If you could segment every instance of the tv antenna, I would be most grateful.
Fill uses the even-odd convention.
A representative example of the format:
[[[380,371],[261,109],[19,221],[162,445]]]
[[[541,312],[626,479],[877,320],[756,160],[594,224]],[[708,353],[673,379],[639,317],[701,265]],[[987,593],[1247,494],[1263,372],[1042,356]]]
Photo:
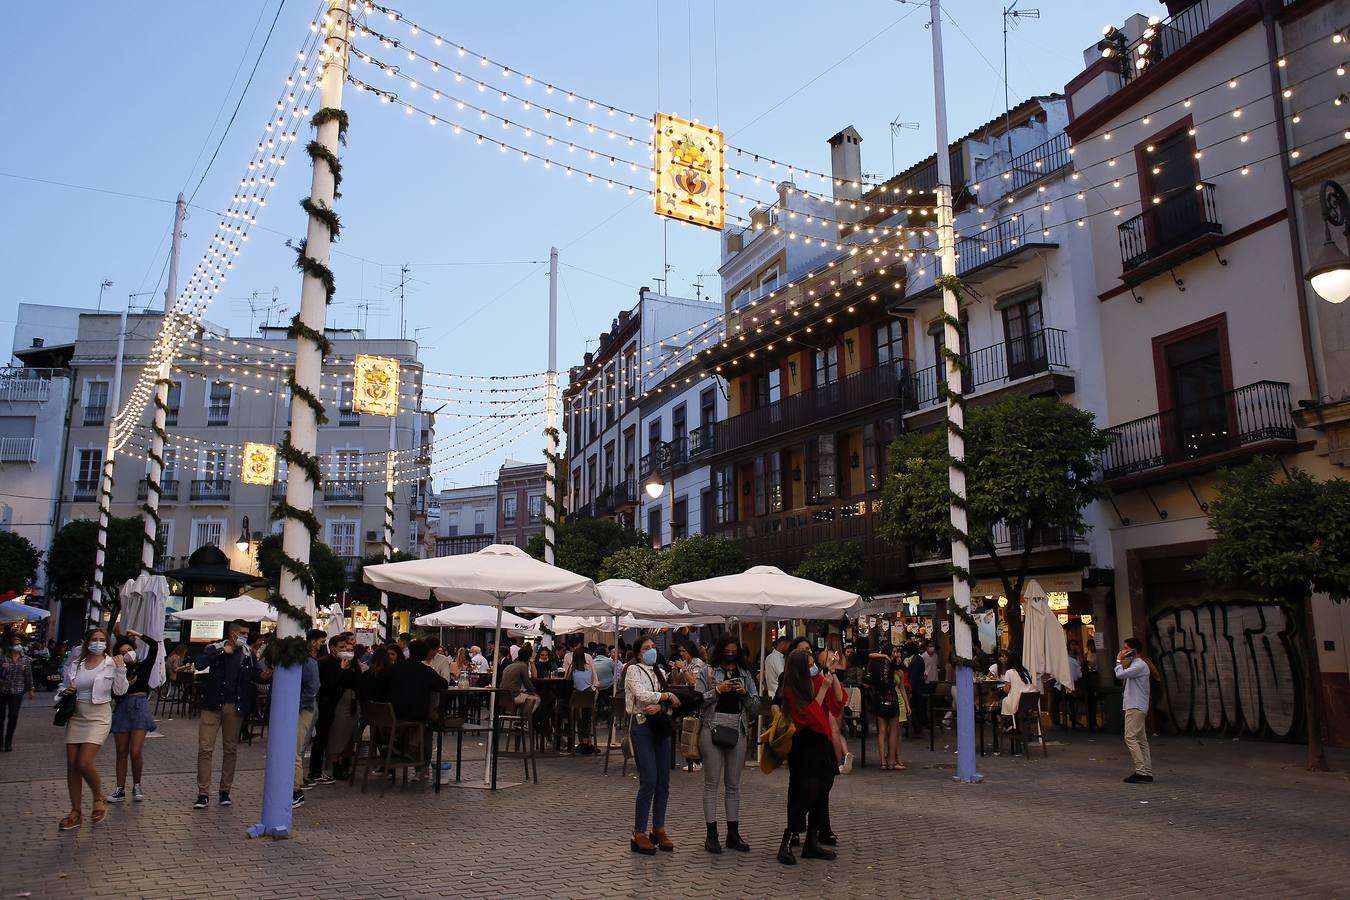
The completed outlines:
[[[895,139],[897,132],[904,130],[911,130],[918,131],[920,127],[919,122],[902,121],[898,115],[890,124],[891,162],[891,173],[895,174],[896,170],[895,163]]]
[[[1012,152],[1010,125],[1010,107],[1008,73],[1008,34],[1010,29],[1015,30],[1023,19],[1040,19],[1040,10],[1027,8],[1017,9],[1020,0],[1014,0],[1002,11],[1003,23],[1002,35],[1003,43],[1003,82],[1005,98],[1005,134],[1008,156],[1008,166],[1011,170]]]

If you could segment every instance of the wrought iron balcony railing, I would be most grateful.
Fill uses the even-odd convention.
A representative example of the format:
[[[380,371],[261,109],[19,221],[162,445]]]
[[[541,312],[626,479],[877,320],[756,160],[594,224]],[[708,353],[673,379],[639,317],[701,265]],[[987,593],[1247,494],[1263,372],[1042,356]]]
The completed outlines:
[[[1118,228],[1123,272],[1127,278],[1131,271],[1162,258],[1204,237],[1222,235],[1222,226],[1218,219],[1213,184],[1202,183],[1193,188],[1181,189],[1161,198],[1142,213],[1121,224]]]
[[[1004,383],[1054,369],[1065,369],[1069,366],[1067,331],[1054,328],[1044,328],[1018,339],[1000,342],[971,352],[966,356],[967,369],[963,384],[963,393],[979,393],[981,388]],[[939,364],[914,372],[910,396],[913,410],[937,404],[940,398],[938,386],[940,380],[945,380],[945,364]]]
[[[191,481],[190,500],[194,502],[228,502],[230,498],[231,481],[226,479],[200,479]]]

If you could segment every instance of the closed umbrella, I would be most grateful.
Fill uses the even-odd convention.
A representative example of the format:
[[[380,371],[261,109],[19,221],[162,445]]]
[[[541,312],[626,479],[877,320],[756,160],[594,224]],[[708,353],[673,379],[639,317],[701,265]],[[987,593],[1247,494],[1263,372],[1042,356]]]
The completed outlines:
[[[335,602],[326,608],[327,616],[327,623],[325,629],[326,634],[330,638],[343,632],[345,627],[344,617],[344,611],[341,604]]]
[[[493,544],[475,553],[366,566],[363,570],[363,580],[380,590],[424,599],[434,596],[442,601],[492,606],[497,611],[494,642],[496,648],[491,675],[492,688],[496,689],[500,655],[500,632],[504,605],[530,608],[537,602],[546,608],[567,611],[593,609],[598,601],[594,583],[590,579],[535,559],[516,546]],[[490,695],[490,717],[495,726],[496,690]],[[495,766],[489,766],[484,781],[495,783]]]
[[[172,613],[173,618],[186,621],[232,621],[237,620],[250,622],[277,621],[277,610],[266,603],[250,596],[243,595],[216,603],[211,603]]]
[[[164,576],[149,572],[143,572],[135,578],[124,583],[121,593],[123,630],[133,630],[142,635],[142,643],[158,645],[154,666],[149,679],[149,686],[156,689],[165,682],[165,655],[163,643],[166,610],[169,591],[167,581]]]
[[[1067,690],[1073,690],[1074,682],[1068,654],[1066,637],[1063,627],[1049,607],[1048,596],[1035,579],[1028,582],[1023,594],[1024,600],[1023,665],[1035,686],[1039,686],[1042,675],[1048,675]]]

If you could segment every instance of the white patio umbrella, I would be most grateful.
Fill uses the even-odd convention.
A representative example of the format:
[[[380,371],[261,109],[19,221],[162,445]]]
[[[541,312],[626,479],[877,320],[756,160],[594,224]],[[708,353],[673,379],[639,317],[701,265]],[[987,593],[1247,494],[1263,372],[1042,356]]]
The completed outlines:
[[[328,637],[332,637],[342,632],[345,626],[344,617],[344,612],[341,604],[336,602],[328,606],[326,610],[328,616],[325,631]]]
[[[765,653],[765,638],[768,619],[832,619],[855,612],[861,604],[859,595],[786,574],[774,566],[755,566],[742,573],[673,585],[663,595],[673,602],[684,604],[691,614],[707,614],[743,618],[759,618],[761,624],[760,669],[762,673]]]
[[[13,600],[0,602],[0,622],[38,621],[51,616],[49,611],[35,607]]]
[[[501,626],[510,629],[528,628],[530,621],[511,613],[502,611],[493,606],[476,604],[462,604],[455,606],[450,606],[436,612],[421,616],[414,620],[415,624],[425,627],[448,627],[495,628],[500,613]]]
[[[1035,579],[1031,579],[1024,588],[1023,665],[1030,676],[1032,685],[1039,689],[1041,677],[1047,675],[1071,692],[1074,686],[1067,648],[1067,642],[1063,627],[1049,607],[1047,594]]]
[[[493,606],[497,612],[494,636],[494,659],[491,673],[490,718],[495,723],[496,688],[500,657],[500,633],[504,605],[532,609],[536,602],[548,608],[566,611],[592,609],[598,601],[594,583],[590,579],[535,559],[516,546],[495,544],[474,553],[367,566],[363,568],[363,580],[381,590],[424,599],[433,596],[447,602]],[[485,782],[492,782],[490,765],[485,773]]]
[[[164,624],[169,592],[167,580],[161,575],[143,571],[135,579],[129,580],[123,585],[120,594],[122,605],[122,626],[124,630],[133,630],[142,635],[142,642],[146,644],[155,643],[157,647],[155,662],[149,678],[150,688],[157,688],[165,682]]]
[[[277,610],[262,601],[244,594],[218,603],[211,603],[172,613],[173,618],[186,621],[229,621],[238,620],[252,622],[268,621],[277,622]]]

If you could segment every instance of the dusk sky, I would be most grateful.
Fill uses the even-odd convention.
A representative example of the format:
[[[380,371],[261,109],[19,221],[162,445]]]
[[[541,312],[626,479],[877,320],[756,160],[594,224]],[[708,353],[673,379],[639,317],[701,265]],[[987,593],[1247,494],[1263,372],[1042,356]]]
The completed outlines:
[[[0,224],[0,331],[7,340],[18,302],[94,307],[103,278],[115,282],[102,298],[105,310],[160,304],[174,196],[195,193],[183,247],[183,269],[194,267],[247,162],[319,4],[308,0],[235,0],[227,4],[149,1],[136,3],[43,3],[14,7],[1,41],[11,76],[0,106],[7,126],[0,175],[5,216]],[[559,361],[564,373],[661,272],[663,228],[667,229],[671,294],[718,293],[718,245],[714,233],[657,219],[647,197],[584,182],[410,116],[347,87],[351,123],[339,211],[344,228],[333,261],[338,287],[329,325],[366,328],[370,337],[397,336],[399,264],[411,265],[405,320],[429,370],[487,375],[539,371],[546,366],[547,248],[561,248]],[[545,82],[643,115],[658,109],[721,125],[730,145],[819,171],[829,171],[828,136],[851,124],[863,135],[863,172],[884,177],[892,172],[891,120],[920,123],[894,137],[894,169],[902,169],[933,151],[934,131],[927,4],[874,0],[831,2],[626,2],[454,4],[409,0],[400,9],[408,19]],[[206,318],[243,337],[269,314],[274,324],[295,312],[301,283],[285,238],[303,236],[309,175],[305,128],[227,284]],[[1041,17],[1023,22],[1008,35],[1010,98],[1058,92],[1083,66],[1082,50],[1133,12],[1166,13],[1155,0],[1022,0]],[[1001,5],[993,0],[949,0],[943,12],[951,138],[1003,111]],[[537,461],[542,438],[530,437],[437,479],[436,487],[478,482],[507,456]],[[416,62],[407,69],[425,83],[476,100],[471,89]],[[539,152],[544,132],[565,133],[562,123],[514,107],[509,114],[536,127]],[[555,107],[563,102],[513,75],[505,85]],[[772,201],[771,180],[784,174],[760,165],[764,185],[732,185]],[[256,60],[257,70],[214,162],[206,169]],[[407,64],[407,56],[368,40],[356,43],[389,62]],[[403,39],[409,28],[380,18],[371,24]],[[606,146],[605,137],[573,128],[577,142]],[[352,74],[374,82],[381,74],[354,61]],[[266,49],[258,56],[280,1],[282,7]]]

